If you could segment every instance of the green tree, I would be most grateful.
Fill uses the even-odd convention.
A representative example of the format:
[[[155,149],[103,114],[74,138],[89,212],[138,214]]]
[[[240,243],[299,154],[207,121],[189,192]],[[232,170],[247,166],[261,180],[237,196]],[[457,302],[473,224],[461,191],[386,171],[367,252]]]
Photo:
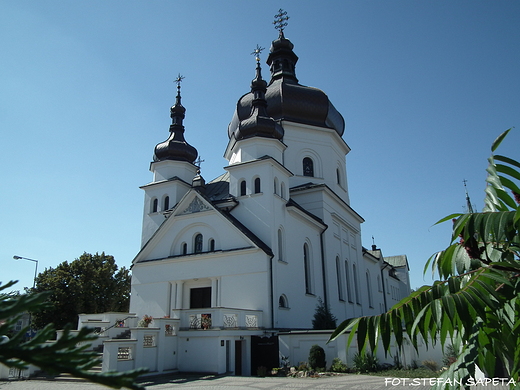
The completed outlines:
[[[313,328],[315,330],[324,330],[335,329],[337,325],[336,322],[337,320],[330,310],[329,306],[324,304],[321,298],[322,297],[318,297],[318,302],[312,322]]]
[[[69,324],[76,327],[79,313],[98,313],[112,311],[127,311],[129,306],[130,288],[130,272],[124,267],[118,269],[113,256],[103,254],[93,254],[84,253],[80,257],[70,263],[66,261],[53,268],[46,269],[37,276],[34,292],[50,292],[49,301],[53,304],[33,314],[33,324],[35,328],[40,329],[52,322],[58,330]]]
[[[362,353],[368,346],[374,352],[377,348],[377,341],[381,340],[385,353],[390,352],[392,334],[400,349],[408,339],[417,349],[418,338],[422,338],[428,344],[435,343],[438,337],[443,348],[450,344],[460,352],[456,360],[441,376],[455,383],[460,383],[474,376],[477,367],[489,377],[496,375],[502,377],[507,376],[518,382],[520,368],[520,190],[515,181],[520,180],[520,163],[510,158],[493,154],[511,129],[498,136],[492,146],[492,154],[489,160],[485,202],[482,213],[453,214],[436,223],[453,220],[452,242],[448,248],[432,256],[425,265],[425,272],[431,267],[441,278],[431,286],[424,286],[396,304],[386,313],[376,316],[347,319],[332,333],[331,340],[350,329],[349,346],[355,337]],[[439,384],[438,388],[450,388],[445,384]],[[501,373],[495,370],[501,366]]]
[[[50,324],[38,332],[36,336],[30,340],[24,340],[24,334],[28,331],[27,327],[8,337],[4,337],[11,332],[18,319],[26,312],[33,312],[51,305],[48,299],[52,293],[8,294],[3,291],[15,284],[15,282],[10,282],[2,286],[0,283],[0,363],[10,367],[24,369],[28,364],[32,364],[51,374],[69,373],[76,377],[81,378],[115,388],[125,387],[138,390],[142,390],[145,388],[135,383],[136,378],[147,370],[143,369],[121,372],[95,373],[88,371],[101,362],[96,352],[86,350],[91,341],[97,337],[92,334],[93,329],[84,328],[75,334],[70,333],[70,326],[66,327],[63,336],[54,342],[49,343],[45,342],[55,334],[55,328]]]

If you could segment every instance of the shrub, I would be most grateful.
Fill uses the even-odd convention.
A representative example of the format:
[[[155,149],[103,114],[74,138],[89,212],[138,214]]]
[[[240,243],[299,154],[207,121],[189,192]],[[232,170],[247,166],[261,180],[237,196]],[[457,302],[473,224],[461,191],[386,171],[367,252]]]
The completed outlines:
[[[348,370],[348,368],[346,364],[341,361],[341,359],[337,358],[334,358],[331,366],[330,369],[331,372],[346,373]]]
[[[379,368],[378,359],[370,353],[366,353],[356,353],[353,359],[354,367],[357,371],[362,373],[371,372],[376,372]]]
[[[436,361],[432,360],[424,360],[422,363],[424,366],[430,369],[435,372],[439,370],[438,365]]]
[[[323,348],[318,345],[313,345],[310,350],[309,355],[308,361],[309,365],[312,369],[325,368],[326,366],[325,352]]]
[[[456,361],[458,357],[458,354],[456,349],[452,344],[448,344],[445,349],[442,362],[444,366],[448,367]]]

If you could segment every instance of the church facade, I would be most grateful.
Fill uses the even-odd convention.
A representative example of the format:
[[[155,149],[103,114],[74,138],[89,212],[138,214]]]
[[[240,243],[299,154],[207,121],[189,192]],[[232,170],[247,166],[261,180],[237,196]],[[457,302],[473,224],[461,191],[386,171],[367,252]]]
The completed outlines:
[[[296,76],[297,55],[281,27],[278,38],[272,42],[267,60],[270,76],[264,81],[258,55],[255,75],[248,92],[239,98],[227,132],[228,144],[224,154],[229,163],[222,175],[207,183],[201,175],[196,147],[189,144],[189,129],[184,129],[185,108],[181,104],[180,81],[178,77],[176,102],[171,109],[172,122],[167,140],[156,145],[150,169],[153,174],[153,181],[141,187],[145,192],[141,249],[133,261],[130,312],[126,320],[132,330],[132,340],[145,330],[135,327],[137,319],[146,315],[154,318],[147,331],[157,335],[155,341],[145,341],[146,351],[136,343],[131,354],[125,355],[120,348],[105,357],[107,370],[128,356],[148,364],[154,361],[151,371],[172,370],[254,375],[258,366],[280,367],[282,355],[291,353],[290,348],[282,354],[280,343],[281,338],[307,333],[313,329],[313,320],[318,304],[323,303],[338,320],[384,312],[410,292],[406,256],[396,256],[387,261],[374,245],[370,251],[362,246],[361,233],[362,218],[350,205],[346,159],[350,149],[344,139],[345,121],[323,91],[300,84]],[[91,315],[80,318],[80,326],[93,326],[96,320]],[[115,341],[105,339],[105,352],[110,351]],[[144,354],[155,354],[153,358],[143,358]]]

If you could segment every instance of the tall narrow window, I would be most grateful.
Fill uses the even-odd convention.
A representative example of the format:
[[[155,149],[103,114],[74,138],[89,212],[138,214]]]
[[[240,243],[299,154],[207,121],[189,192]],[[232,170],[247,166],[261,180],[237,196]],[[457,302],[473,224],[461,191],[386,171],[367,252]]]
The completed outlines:
[[[182,255],[186,255],[187,253],[187,244],[185,241],[182,245]]]
[[[305,285],[306,293],[308,294],[312,294],[311,281],[311,272],[310,257],[308,246],[306,242],[303,247],[304,257],[304,263],[305,281]]]
[[[243,179],[240,183],[240,196],[242,196],[246,195],[246,181],[244,180]]]
[[[345,261],[346,280],[347,296],[349,302],[353,302],[352,297],[351,287],[350,283],[350,273],[348,261]]]
[[[164,206],[163,210],[168,210],[169,208],[169,196],[166,196],[164,199]]]
[[[353,264],[353,272],[354,286],[356,301],[357,304],[360,304],[359,288],[358,284],[358,280],[356,266],[357,265]]]
[[[158,199],[156,198],[154,198],[152,202],[152,212],[154,213],[158,211]]]
[[[278,260],[280,261],[284,261],[283,244],[283,236],[282,229],[279,229],[277,234],[278,242]]]
[[[274,194],[278,194],[278,179],[276,178],[274,178]]]
[[[286,199],[285,190],[285,182],[282,182],[281,184],[280,195],[282,199]]]
[[[314,171],[313,162],[311,158],[307,157],[306,156],[303,160],[303,175],[313,177],[314,175]]]
[[[369,307],[373,308],[373,302],[371,284],[369,271],[367,269],[366,276],[366,283],[368,295]]]
[[[203,237],[200,233],[196,235],[194,241],[194,253],[201,253],[203,249]]]
[[[337,184],[340,185],[341,185],[341,179],[340,181],[341,176],[340,175],[340,171],[338,167],[336,170],[336,174]]]
[[[215,241],[214,239],[210,239],[209,246],[209,250],[211,251],[215,251]]]
[[[256,194],[261,192],[261,183],[260,178],[255,178],[254,183],[254,193]]]
[[[338,294],[339,300],[344,300],[343,288],[342,284],[341,267],[340,261],[339,257],[336,257],[336,266],[337,280]]]

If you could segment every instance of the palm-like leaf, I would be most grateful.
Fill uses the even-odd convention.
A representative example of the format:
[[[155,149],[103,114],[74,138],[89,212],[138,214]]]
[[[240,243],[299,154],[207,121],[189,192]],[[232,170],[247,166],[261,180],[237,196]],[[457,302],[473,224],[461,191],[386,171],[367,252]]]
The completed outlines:
[[[493,376],[497,358],[511,377],[518,382],[520,369],[520,235],[520,208],[517,204],[520,190],[513,180],[520,180],[520,163],[510,158],[492,155],[489,159],[485,204],[483,213],[463,214],[453,214],[442,219],[438,223],[454,219],[452,241],[448,248],[430,257],[425,266],[425,272],[430,268],[442,278],[431,286],[424,286],[392,307],[388,312],[377,316],[347,319],[332,333],[331,340],[346,332],[351,331],[348,341],[349,346],[356,337],[359,351],[364,351],[368,345],[374,353],[380,340],[385,353],[390,352],[393,338],[398,348],[402,348],[407,339],[417,349],[420,338],[427,345],[439,341],[442,347],[449,341],[459,346],[461,352],[457,360],[442,376],[454,380],[461,380],[475,374],[476,366],[489,376]],[[492,146],[493,153],[509,133],[509,129],[496,139]],[[515,194],[516,201],[511,197],[510,193]]]

